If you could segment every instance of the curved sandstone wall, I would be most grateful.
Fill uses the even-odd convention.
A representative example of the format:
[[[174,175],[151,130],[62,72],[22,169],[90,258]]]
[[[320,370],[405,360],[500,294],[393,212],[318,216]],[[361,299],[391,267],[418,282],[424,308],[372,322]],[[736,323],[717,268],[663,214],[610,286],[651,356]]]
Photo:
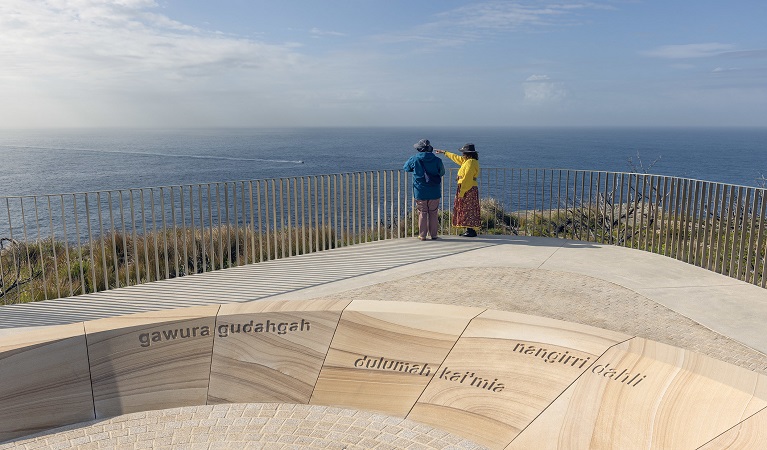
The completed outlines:
[[[515,313],[447,305],[355,300],[313,300],[305,301],[257,302],[198,307],[118,317],[15,334],[0,340],[0,442],[62,425],[141,411],[207,404],[276,402],[336,406],[377,411],[439,427],[495,449],[759,448],[767,446],[767,377],[679,348],[594,327]]]

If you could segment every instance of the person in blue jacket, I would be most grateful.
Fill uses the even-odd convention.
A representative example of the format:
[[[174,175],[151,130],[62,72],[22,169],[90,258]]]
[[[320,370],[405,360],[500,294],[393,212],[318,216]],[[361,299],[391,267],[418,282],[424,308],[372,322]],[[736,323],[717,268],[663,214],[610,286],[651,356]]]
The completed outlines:
[[[438,239],[438,212],[442,189],[441,180],[445,173],[445,169],[442,160],[433,153],[434,150],[428,139],[422,139],[413,146],[419,152],[409,158],[404,165],[403,170],[407,172],[413,172],[413,192],[419,216],[419,240],[426,240],[428,235],[433,240]]]

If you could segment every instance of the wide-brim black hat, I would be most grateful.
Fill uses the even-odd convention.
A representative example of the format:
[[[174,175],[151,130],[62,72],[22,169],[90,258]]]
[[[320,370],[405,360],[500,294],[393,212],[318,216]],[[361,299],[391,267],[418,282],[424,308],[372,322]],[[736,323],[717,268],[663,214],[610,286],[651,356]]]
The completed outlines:
[[[475,153],[477,152],[475,148],[474,144],[468,143],[461,147],[460,151],[463,153]]]

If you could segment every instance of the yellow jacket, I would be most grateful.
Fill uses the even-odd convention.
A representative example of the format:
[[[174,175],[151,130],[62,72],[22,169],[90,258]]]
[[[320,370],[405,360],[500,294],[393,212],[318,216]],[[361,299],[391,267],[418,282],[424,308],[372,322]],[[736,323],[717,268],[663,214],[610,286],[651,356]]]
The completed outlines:
[[[464,197],[467,191],[473,187],[478,185],[477,181],[480,171],[479,161],[477,160],[453,153],[449,152],[445,152],[444,155],[460,166],[458,173],[457,181],[460,187],[459,197]]]

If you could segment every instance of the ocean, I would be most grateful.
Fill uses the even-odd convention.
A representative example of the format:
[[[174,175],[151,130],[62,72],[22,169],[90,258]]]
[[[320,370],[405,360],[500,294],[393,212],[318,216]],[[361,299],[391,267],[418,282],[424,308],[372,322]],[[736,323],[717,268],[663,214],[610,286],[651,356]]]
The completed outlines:
[[[767,128],[434,128],[404,127],[400,128],[332,128],[117,130],[90,129],[62,130],[0,130],[0,197],[81,192],[284,177],[401,168],[405,160],[414,153],[413,144],[423,138],[430,139],[435,147],[455,151],[469,141],[477,146],[482,167],[571,169],[614,171],[635,171],[751,186],[762,186],[762,175],[767,176]]]

